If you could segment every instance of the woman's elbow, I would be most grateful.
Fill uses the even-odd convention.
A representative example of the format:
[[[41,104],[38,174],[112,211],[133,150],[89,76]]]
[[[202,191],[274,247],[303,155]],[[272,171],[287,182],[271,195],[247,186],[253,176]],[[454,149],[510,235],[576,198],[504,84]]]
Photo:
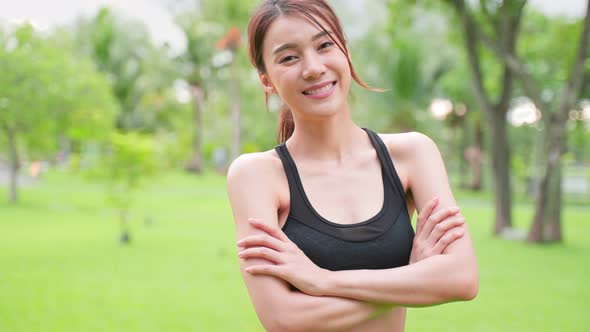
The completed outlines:
[[[475,299],[479,291],[479,277],[477,271],[471,272],[463,272],[458,281],[459,281],[457,286],[458,292],[457,296],[459,301],[469,301]]]
[[[265,331],[270,332],[274,332],[287,331],[286,326],[286,325],[288,325],[281,321],[281,320],[277,315],[277,317],[261,321]]]
[[[290,327],[290,323],[286,321],[283,314],[275,312],[264,318],[261,317],[261,322],[263,326],[265,331],[270,332],[276,332],[291,331]]]

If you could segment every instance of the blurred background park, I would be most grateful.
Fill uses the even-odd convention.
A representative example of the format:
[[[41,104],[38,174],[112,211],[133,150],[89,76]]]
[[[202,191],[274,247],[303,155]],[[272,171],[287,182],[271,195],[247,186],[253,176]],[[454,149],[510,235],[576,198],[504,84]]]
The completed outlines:
[[[262,331],[239,275],[232,217],[225,191],[225,171],[238,154],[271,149],[275,146],[278,100],[272,99],[267,112],[256,72],[247,59],[245,31],[248,19],[258,0],[38,1],[0,2],[0,297],[0,332],[69,331]],[[587,1],[335,0],[331,2],[343,21],[356,70],[367,83],[388,90],[380,94],[354,87],[350,98],[356,123],[380,132],[420,131],[435,139],[443,155],[455,195],[469,223],[480,264],[480,294],[471,302],[408,310],[407,331],[590,331],[590,319],[583,304],[590,295],[590,93],[589,5]]]

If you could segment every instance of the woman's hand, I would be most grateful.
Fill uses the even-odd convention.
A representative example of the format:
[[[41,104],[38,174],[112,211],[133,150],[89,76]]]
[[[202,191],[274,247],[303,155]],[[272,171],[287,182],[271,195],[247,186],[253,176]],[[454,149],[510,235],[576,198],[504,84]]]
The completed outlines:
[[[248,219],[249,223],[254,227],[266,233],[263,234],[247,236],[236,243],[240,249],[238,255],[242,259],[252,259],[254,258],[266,260],[274,264],[258,265],[249,266],[245,270],[246,272],[255,275],[269,275],[277,277],[284,280],[301,291],[309,295],[322,296],[321,280],[326,280],[326,276],[330,271],[320,268],[316,265],[277,227],[273,227],[255,219]]]
[[[416,232],[410,258],[410,265],[429,257],[441,254],[450,243],[460,238],[464,235],[464,219],[459,213],[459,207],[453,207],[445,208],[433,213],[433,212],[438,203],[438,199],[434,198],[425,205],[423,209],[419,214],[417,219]]]

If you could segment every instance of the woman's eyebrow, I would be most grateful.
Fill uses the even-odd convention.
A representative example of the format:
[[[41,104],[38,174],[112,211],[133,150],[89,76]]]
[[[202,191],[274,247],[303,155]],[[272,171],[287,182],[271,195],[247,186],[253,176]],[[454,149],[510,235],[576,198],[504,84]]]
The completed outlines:
[[[290,49],[298,47],[297,46],[297,44],[293,43],[287,43],[280,46],[273,51],[273,55],[275,55],[280,52],[286,49]],[[329,31],[321,31],[312,37],[311,40],[314,41],[326,35],[328,35],[332,33]]]

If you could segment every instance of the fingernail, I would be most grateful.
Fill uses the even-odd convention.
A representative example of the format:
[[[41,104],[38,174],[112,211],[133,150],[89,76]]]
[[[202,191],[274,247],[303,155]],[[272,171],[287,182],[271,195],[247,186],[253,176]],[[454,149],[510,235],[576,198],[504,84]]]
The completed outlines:
[[[451,207],[451,212],[456,213],[457,211],[458,213],[460,209],[458,208],[460,207],[455,206],[453,207]]]

